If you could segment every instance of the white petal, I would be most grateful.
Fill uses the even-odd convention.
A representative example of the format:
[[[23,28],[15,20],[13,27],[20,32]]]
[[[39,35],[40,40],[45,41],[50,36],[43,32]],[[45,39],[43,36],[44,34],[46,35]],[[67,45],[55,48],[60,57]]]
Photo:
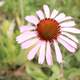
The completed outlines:
[[[0,0],[0,7],[4,5],[5,1],[4,0]]]
[[[65,35],[70,38],[74,41],[78,43],[79,43],[78,39],[73,35],[66,32],[62,32],[63,35]]]
[[[40,47],[40,46],[39,42],[29,53],[27,57],[28,57],[28,60],[32,60],[34,58]]]
[[[47,42],[46,51],[46,60],[48,65],[52,65],[53,63],[52,59],[51,50],[50,44],[51,43]]]
[[[77,48],[77,44],[73,41],[66,37],[62,35],[58,36],[65,41],[72,46],[72,47]]]
[[[46,42],[45,41],[41,41],[41,44],[39,52],[40,52],[39,55],[39,63],[42,64],[43,64],[43,63],[45,59],[45,52]]]
[[[44,19],[44,15],[42,11],[43,10],[38,10],[36,13],[40,19],[40,20]]]
[[[38,40],[39,39],[35,38],[30,40],[24,42],[24,43],[21,44],[21,48],[23,49],[28,48],[38,42]]]
[[[59,37],[57,38],[59,39],[57,39],[59,43],[60,43],[69,51],[73,53],[77,50],[76,49],[66,42]]]
[[[35,16],[26,16],[25,19],[29,22],[33,24],[37,25],[39,21],[37,17]]]
[[[54,39],[54,43],[53,43],[56,55],[56,56],[58,63],[62,63],[62,55],[60,49],[58,45],[58,41],[57,43]]]
[[[76,25],[74,21],[68,21],[64,22],[60,24],[62,28],[63,27],[72,27]]]
[[[50,18],[54,18],[59,12],[55,9],[51,12],[53,13],[51,14]]]
[[[23,32],[31,30],[35,30],[35,27],[33,26],[24,26],[20,27],[20,32]]]
[[[62,31],[69,32],[77,34],[80,34],[80,30],[76,28],[61,28]]]
[[[63,13],[61,13],[57,16],[56,16],[55,20],[59,22],[63,19],[65,18],[65,14]]]
[[[33,37],[36,37],[37,35],[38,34],[34,31],[35,32],[26,31],[28,32],[25,32],[16,38],[16,41],[19,43],[21,43]]]
[[[74,19],[70,16],[66,16],[65,18],[59,20],[59,22],[66,21],[64,20],[69,20]]]
[[[44,5],[43,8],[46,18],[49,18],[50,16],[50,11],[48,6],[46,5]]]

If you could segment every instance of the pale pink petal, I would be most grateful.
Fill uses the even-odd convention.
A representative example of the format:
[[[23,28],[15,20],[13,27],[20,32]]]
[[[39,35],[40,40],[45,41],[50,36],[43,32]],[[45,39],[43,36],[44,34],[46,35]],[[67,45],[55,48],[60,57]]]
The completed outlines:
[[[56,56],[58,63],[62,63],[62,55],[60,49],[58,45],[58,42],[56,42],[55,39],[53,43],[56,55]]]
[[[55,20],[59,22],[63,19],[65,18],[65,14],[63,13],[61,13],[57,16],[56,16]]]
[[[66,27],[72,27],[76,25],[74,21],[66,21],[62,23],[61,22],[60,26],[65,28]]]
[[[48,6],[46,5],[44,5],[43,8],[46,18],[49,18],[50,16],[50,11]]]
[[[38,39],[36,38],[32,39],[29,39],[31,40],[25,41],[25,42],[21,44],[21,48],[23,49],[28,48],[38,42]]]
[[[47,42],[46,51],[46,60],[48,65],[52,65],[53,64],[51,52],[50,42]]]
[[[29,31],[25,32],[16,38],[16,41],[19,43],[21,43],[33,37],[36,37],[37,35],[38,34],[34,31],[32,32]]]
[[[41,41],[41,44],[39,52],[39,60],[38,60],[40,64],[44,64],[43,63],[45,59],[45,52],[46,42],[45,41]]]
[[[20,32],[23,32],[31,30],[35,30],[36,29],[35,26],[21,26],[20,28]]]
[[[72,47],[77,48],[77,44],[75,42],[68,38],[62,35],[58,36],[65,41],[72,46]]]
[[[26,16],[25,19],[26,20],[31,23],[37,25],[39,21],[37,17],[35,16]]]
[[[49,17],[52,18],[56,17],[56,14],[57,16],[59,12],[58,12],[55,8],[52,12],[51,16]]]
[[[61,28],[61,31],[70,32],[71,33],[80,34],[80,30],[76,28]]]
[[[66,17],[59,20],[59,22],[66,21],[64,20],[69,20],[74,19],[70,16],[66,16]]]
[[[28,54],[27,58],[29,59],[27,60],[32,60],[34,58],[38,51],[40,47],[40,44],[39,43],[33,48],[32,49]]]
[[[43,10],[38,10],[36,13],[40,19],[40,20],[44,19],[44,15],[42,11]]]
[[[79,43],[78,39],[73,35],[66,32],[64,32],[60,33],[68,37],[77,43]]]
[[[60,43],[69,51],[73,53],[77,50],[65,41],[59,37],[57,38],[59,39],[57,39],[59,43]]]
[[[24,36],[28,35],[28,34],[32,33],[32,31],[28,31],[26,32],[25,32],[18,36],[16,39],[17,40],[23,37]]]

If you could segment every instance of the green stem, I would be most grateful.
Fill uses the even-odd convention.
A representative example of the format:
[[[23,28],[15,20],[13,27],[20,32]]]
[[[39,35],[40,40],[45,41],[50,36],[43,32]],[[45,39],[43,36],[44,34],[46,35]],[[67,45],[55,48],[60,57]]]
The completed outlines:
[[[60,64],[60,80],[65,80],[64,77],[64,73],[63,64],[64,63]]]
[[[19,8],[20,6],[20,11],[22,22],[24,19],[24,5],[23,7],[24,3],[23,0],[19,0],[19,6],[20,4]]]

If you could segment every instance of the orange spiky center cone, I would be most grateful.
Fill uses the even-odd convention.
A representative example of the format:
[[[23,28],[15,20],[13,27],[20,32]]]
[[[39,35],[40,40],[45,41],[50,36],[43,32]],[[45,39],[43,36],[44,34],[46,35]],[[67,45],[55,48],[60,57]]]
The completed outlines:
[[[37,30],[38,34],[38,37],[42,40],[51,41],[55,39],[57,39],[58,35],[62,32],[60,32],[60,27],[59,23],[55,20],[53,19],[47,18],[42,20],[37,24],[36,32]]]

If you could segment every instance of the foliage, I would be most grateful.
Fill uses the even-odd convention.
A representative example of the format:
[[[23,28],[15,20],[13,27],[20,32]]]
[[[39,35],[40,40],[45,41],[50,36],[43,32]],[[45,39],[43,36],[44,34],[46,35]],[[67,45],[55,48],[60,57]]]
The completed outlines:
[[[48,4],[51,8],[52,9],[56,8],[57,9],[62,12],[63,11],[66,15],[70,15],[73,16],[77,24],[76,28],[77,27],[80,27],[80,0],[5,0],[5,4],[1,7],[0,8],[0,80],[80,80],[80,50],[79,48],[75,54],[76,55],[68,54],[69,52],[65,50],[63,46],[60,46],[63,48],[61,49],[64,57],[64,65],[58,64],[54,60],[54,63],[52,67],[45,65],[47,64],[40,65],[38,64],[36,59],[35,59],[31,62],[28,61],[26,57],[28,50],[22,50],[18,44],[16,42],[16,37],[19,33],[19,26],[25,23],[24,18],[24,16],[28,15],[32,14],[31,15],[35,14],[35,11],[42,8],[43,4]],[[80,38],[78,35],[77,37],[80,39]],[[64,76],[63,74],[64,72]]]

